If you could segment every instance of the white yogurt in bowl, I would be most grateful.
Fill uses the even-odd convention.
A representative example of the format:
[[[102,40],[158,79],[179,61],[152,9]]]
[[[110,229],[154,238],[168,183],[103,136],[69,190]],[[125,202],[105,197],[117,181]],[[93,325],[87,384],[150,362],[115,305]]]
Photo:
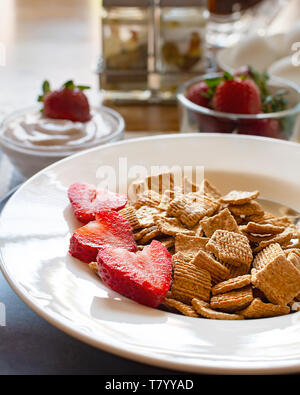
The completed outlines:
[[[3,120],[0,126],[0,145],[2,149],[9,157],[11,161],[25,177],[29,177],[46,166],[60,159],[82,150],[108,142],[120,139],[125,127],[125,122],[118,112],[106,107],[91,108],[91,120],[87,122],[73,122],[69,120],[53,119],[44,117],[38,106],[36,106],[12,113]]]

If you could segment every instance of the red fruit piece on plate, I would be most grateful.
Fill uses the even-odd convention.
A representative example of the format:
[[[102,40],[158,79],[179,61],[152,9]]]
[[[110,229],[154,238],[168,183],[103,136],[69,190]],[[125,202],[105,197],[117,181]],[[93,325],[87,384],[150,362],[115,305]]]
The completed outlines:
[[[96,215],[96,220],[90,222],[86,225],[81,227],[74,232],[70,240],[69,253],[73,256],[84,262],[88,263],[96,260],[99,249],[110,244],[115,247],[120,247],[133,252],[137,251],[137,247],[130,224],[129,222],[116,212],[109,210],[105,211],[102,211]]]
[[[162,303],[170,287],[172,271],[172,266],[171,255],[165,247],[158,241],[154,240],[150,245],[145,246],[141,252],[133,253],[121,248],[107,247],[100,250],[97,257],[98,265],[98,271],[101,278],[111,289],[141,304],[152,307],[156,307]]]
[[[275,119],[264,119],[260,120],[241,120],[238,129],[238,133],[241,134],[261,136],[266,137],[284,139],[281,133],[281,129],[279,121]]]
[[[95,214],[101,211],[106,210],[112,210],[117,211],[125,207],[127,203],[127,196],[123,194],[114,193],[109,191],[105,189],[101,190],[95,188],[94,186],[82,183],[73,183],[68,190],[68,196],[73,208],[75,216],[82,222],[86,223],[95,219]]]
[[[198,83],[191,86],[188,90],[186,95],[187,99],[196,104],[200,106],[206,107],[210,107],[210,99],[208,96],[209,87],[205,81],[202,81]]]
[[[260,91],[258,87],[254,81],[250,79],[246,79],[244,80],[237,77],[231,80],[226,80],[219,83],[215,91],[213,99],[213,106],[216,111],[239,114],[255,114],[261,112],[261,102]]]

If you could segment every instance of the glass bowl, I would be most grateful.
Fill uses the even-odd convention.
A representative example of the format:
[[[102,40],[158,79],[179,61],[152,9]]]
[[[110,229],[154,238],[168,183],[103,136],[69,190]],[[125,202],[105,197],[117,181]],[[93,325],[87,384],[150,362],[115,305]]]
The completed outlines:
[[[110,142],[119,140],[122,136],[125,128],[125,122],[122,116],[116,111],[104,106],[96,107],[91,107],[92,118],[97,117],[97,122],[93,122],[102,131],[89,141],[85,141],[79,138],[71,144],[66,143],[68,136],[63,135],[63,130],[59,131],[54,129],[47,131],[48,134],[44,136],[47,141],[47,136],[51,137],[53,132],[57,138],[57,143],[48,145],[46,144],[36,144],[31,146],[27,144],[20,139],[11,138],[7,131],[10,130],[15,130],[25,117],[35,116],[40,113],[40,106],[36,105],[12,112],[3,119],[0,124],[0,148],[9,158],[12,163],[26,179],[45,167],[59,160],[83,150]],[[30,137],[34,137],[38,131],[38,128],[32,131],[29,130]],[[70,138],[76,134],[70,127]],[[74,128],[78,123],[74,123]]]
[[[220,112],[194,104],[186,97],[186,93],[191,86],[205,79],[222,76],[223,73],[211,73],[196,77],[186,82],[180,86],[177,92],[177,98],[179,106],[180,122],[180,132],[187,133],[195,132],[206,133],[233,133],[275,138],[299,142],[300,128],[299,116],[300,110],[300,86],[280,78],[272,77],[266,82],[271,93],[284,89],[287,92],[286,97],[288,101],[288,108],[283,111],[271,113],[262,113],[251,115]]]

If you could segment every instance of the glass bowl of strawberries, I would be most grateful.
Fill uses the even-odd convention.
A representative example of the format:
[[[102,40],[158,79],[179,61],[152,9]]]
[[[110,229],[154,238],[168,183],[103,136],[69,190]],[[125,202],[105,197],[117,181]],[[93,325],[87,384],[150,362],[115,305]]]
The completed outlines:
[[[300,133],[299,115],[300,111],[300,87],[293,83],[276,77],[271,77],[265,72],[259,73],[250,66],[244,66],[232,75],[227,72],[212,73],[193,78],[185,83],[178,89],[177,96],[180,114],[180,131],[186,133],[196,132],[207,133],[232,133],[274,138],[295,141],[299,141]]]

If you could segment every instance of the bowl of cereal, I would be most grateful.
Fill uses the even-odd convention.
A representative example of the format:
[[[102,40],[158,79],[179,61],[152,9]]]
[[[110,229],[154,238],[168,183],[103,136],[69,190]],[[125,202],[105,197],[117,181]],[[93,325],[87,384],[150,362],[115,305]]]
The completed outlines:
[[[12,196],[1,214],[0,227],[1,270],[14,291],[39,315],[63,331],[93,346],[123,357],[177,371],[204,373],[284,373],[299,372],[300,341],[299,337],[300,323],[299,298],[300,288],[299,243],[300,183],[298,174],[300,146],[296,143],[253,136],[202,133],[198,134],[182,134],[134,139],[92,148],[61,160],[33,176]]]

